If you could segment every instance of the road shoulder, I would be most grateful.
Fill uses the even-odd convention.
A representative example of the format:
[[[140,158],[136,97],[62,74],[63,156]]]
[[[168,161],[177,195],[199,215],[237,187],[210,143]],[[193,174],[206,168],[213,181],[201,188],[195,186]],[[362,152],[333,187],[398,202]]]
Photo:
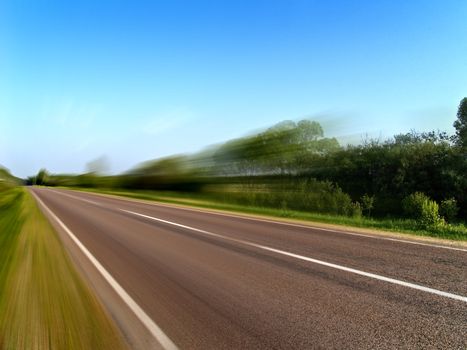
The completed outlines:
[[[162,206],[187,210],[247,219],[304,227],[318,229],[327,230],[344,234],[354,234],[376,238],[398,240],[416,243],[422,243],[444,246],[463,250],[467,248],[467,241],[452,240],[435,237],[425,236],[399,232],[376,229],[325,223],[314,221],[279,217],[260,214],[254,214],[231,210],[207,208],[193,205],[174,203],[169,203],[161,201],[145,199],[133,198],[123,195],[103,193],[92,191],[65,188],[67,190],[79,193],[85,193],[136,203],[140,203],[157,206]]]

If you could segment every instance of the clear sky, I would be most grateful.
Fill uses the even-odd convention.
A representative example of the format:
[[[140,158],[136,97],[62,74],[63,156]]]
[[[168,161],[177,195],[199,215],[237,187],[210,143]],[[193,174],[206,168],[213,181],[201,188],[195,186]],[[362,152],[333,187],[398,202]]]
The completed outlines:
[[[176,153],[197,151],[203,147],[288,119],[310,117],[321,120],[330,135],[358,137],[362,135],[385,136],[414,129],[421,130],[439,129],[451,132],[458,103],[467,93],[467,2],[463,0],[384,1],[224,0],[202,1],[143,1],[133,0],[47,1],[1,0],[0,5],[0,163],[20,177],[35,174],[42,166],[53,172],[83,172],[86,162],[107,154],[113,172],[123,171],[142,161]]]

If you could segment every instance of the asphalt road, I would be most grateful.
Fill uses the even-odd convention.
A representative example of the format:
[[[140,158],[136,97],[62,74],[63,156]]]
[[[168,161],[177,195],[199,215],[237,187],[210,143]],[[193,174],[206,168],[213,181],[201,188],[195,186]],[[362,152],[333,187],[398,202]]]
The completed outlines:
[[[361,349],[414,348],[467,349],[467,249],[443,247],[428,243],[416,244],[373,236],[365,236],[220,214],[199,210],[193,210],[65,190],[35,188],[31,190],[49,210],[43,209],[58,228],[74,235],[77,240],[64,243],[72,251],[78,240],[118,286],[103,282],[91,281],[95,288],[120,289],[120,305],[109,308],[133,347],[146,347],[132,341],[132,325],[139,322],[148,330],[153,326],[150,336],[167,348],[196,349],[312,349],[316,348]],[[77,262],[92,281],[92,267],[83,267],[90,257],[83,255]],[[119,298],[100,293],[106,304],[117,303]],[[132,305],[126,315],[120,309]]]

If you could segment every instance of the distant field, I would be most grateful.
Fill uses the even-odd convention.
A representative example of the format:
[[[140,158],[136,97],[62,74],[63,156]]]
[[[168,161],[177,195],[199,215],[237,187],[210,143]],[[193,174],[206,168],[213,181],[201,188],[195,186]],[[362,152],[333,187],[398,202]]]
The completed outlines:
[[[378,219],[362,217],[361,218],[313,213],[298,211],[268,208],[232,204],[215,200],[206,195],[195,193],[184,193],[164,191],[137,191],[85,188],[72,188],[77,190],[116,195],[140,199],[152,200],[167,203],[187,205],[203,208],[223,210],[269,216],[302,220],[306,221],[340,225],[348,227],[354,227],[365,228],[424,236],[463,241],[467,241],[467,227],[463,224],[446,225],[445,227],[431,230],[421,230],[414,220],[404,219]]]
[[[36,205],[35,201],[24,188],[0,183],[0,349],[123,349],[124,345],[119,333],[99,303],[76,272],[56,233]]]

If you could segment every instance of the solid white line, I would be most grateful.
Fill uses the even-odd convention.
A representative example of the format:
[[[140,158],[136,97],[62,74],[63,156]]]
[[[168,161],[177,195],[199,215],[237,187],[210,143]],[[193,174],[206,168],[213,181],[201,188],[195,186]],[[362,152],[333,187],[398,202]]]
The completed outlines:
[[[156,221],[175,226],[190,230],[210,236],[223,239],[264,250],[313,263],[332,268],[344,271],[382,281],[410,288],[422,291],[467,303],[467,297],[435,289],[412,283],[387,277],[380,275],[363,271],[324,261],[296,254],[266,246],[250,242],[221,235],[192,227],[161,219],[151,216],[123,209],[118,209],[124,212]]]
[[[103,207],[103,205],[95,201],[78,197],[62,192],[55,190],[50,189],[48,190],[54,193],[78,200],[92,204],[98,206]]]
[[[265,220],[260,220],[262,221],[287,225],[305,228],[310,228],[318,230],[332,232],[349,235],[376,239],[385,240],[403,243],[424,246],[438,248],[453,250],[467,252],[467,249],[463,248],[453,247],[421,242],[411,241],[400,239],[388,237],[380,237],[372,235],[343,231],[336,230],[309,226],[297,224],[285,223],[271,221]]]
[[[192,208],[187,208],[175,205],[171,205],[127,198],[120,198],[116,195],[104,195],[96,193],[85,192],[96,197],[103,196],[112,199],[155,206],[159,206],[174,209],[196,212],[207,214],[236,218],[246,220],[255,221],[287,226],[304,228],[307,229],[324,231],[347,235],[363,237],[373,239],[384,240],[415,245],[444,249],[467,252],[467,248],[462,248],[429,243],[420,242],[401,239],[353,232],[346,231],[335,229],[329,229],[310,225],[306,225],[295,223],[284,222],[252,217],[241,215],[222,213],[209,210],[204,210]],[[68,196],[78,199],[79,198],[69,195]],[[81,199],[85,202],[89,200]],[[76,190],[70,190],[76,192]],[[100,204],[94,203],[94,204],[98,205]]]
[[[85,256],[89,259],[94,266],[101,274],[104,278],[144,325],[154,337],[161,344],[164,349],[179,349],[161,329],[144,311],[131,297],[123,288],[100,263],[79,240],[65,224],[52,212],[34,192],[31,192],[38,202],[50,215],[69,236],[80,249]]]
[[[425,246],[459,251],[467,252],[467,248],[462,248],[456,247],[439,245],[435,244],[412,241],[407,240],[388,237],[384,237],[373,235],[359,233],[319,227],[315,226],[284,222],[265,219],[232,214],[220,213],[206,210],[208,211],[201,210],[168,205],[162,204],[157,204],[147,203],[156,206],[161,206],[169,208],[191,211],[229,217],[237,218],[241,219],[268,223],[302,228],[316,230],[324,231],[348,235],[357,236],[374,239],[385,240],[409,244]]]
[[[268,223],[308,229],[324,231],[347,235],[364,237],[374,239],[385,240],[409,244],[439,248],[460,251],[467,252],[467,249],[455,247],[439,245],[435,244],[412,241],[407,240],[388,237],[384,237],[373,235],[359,233],[325,228],[315,226],[298,224],[265,219],[249,217],[240,215],[236,215],[220,213],[209,211],[195,210],[197,209],[180,208],[172,206],[166,205],[161,205],[161,206],[191,211],[195,211],[203,213],[207,213],[215,215],[238,218],[241,219]],[[155,206],[160,205],[158,204],[154,204]]]

